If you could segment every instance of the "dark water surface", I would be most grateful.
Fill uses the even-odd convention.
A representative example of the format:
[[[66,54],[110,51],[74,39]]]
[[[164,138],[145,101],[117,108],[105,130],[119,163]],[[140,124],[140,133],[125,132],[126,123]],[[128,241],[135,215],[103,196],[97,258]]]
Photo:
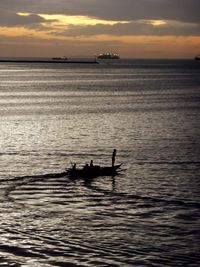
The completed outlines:
[[[32,64],[0,63],[0,224],[0,266],[26,266],[30,267],[75,266],[200,266],[200,143],[200,65],[198,61],[182,60],[124,60],[96,65]],[[93,159],[95,164],[111,165],[112,148],[117,148],[117,163],[123,162],[125,171],[115,177],[99,177],[87,183],[81,180],[72,181],[67,177],[59,177],[52,174],[63,172],[70,162],[75,162],[80,166]]]

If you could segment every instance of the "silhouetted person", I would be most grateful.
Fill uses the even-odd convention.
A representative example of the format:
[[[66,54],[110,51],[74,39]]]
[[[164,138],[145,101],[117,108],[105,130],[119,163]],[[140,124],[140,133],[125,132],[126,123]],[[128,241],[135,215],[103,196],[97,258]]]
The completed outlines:
[[[115,148],[113,151],[112,158],[112,167],[114,167],[115,162],[116,152],[117,152]]]
[[[88,170],[89,166],[88,164],[85,164],[84,168],[82,169],[87,170]]]
[[[93,160],[91,160],[90,164],[90,168],[93,168]]]
[[[76,170],[76,163],[74,163],[73,166],[73,170]]]

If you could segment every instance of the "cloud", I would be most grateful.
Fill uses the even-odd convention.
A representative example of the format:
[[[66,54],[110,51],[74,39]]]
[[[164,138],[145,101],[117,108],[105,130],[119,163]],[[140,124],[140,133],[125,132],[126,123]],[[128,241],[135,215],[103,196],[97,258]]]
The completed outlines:
[[[199,54],[200,18],[199,14],[200,6],[200,0],[0,0],[0,21],[1,51],[10,54],[14,50],[18,54],[25,54],[24,47],[20,44],[26,44],[26,55],[31,54],[34,48],[35,55],[50,54],[57,53],[62,55],[67,47],[67,51],[82,52],[80,53],[87,54],[94,50],[101,52],[105,50],[110,51],[116,51],[127,56],[131,55],[135,56],[136,51],[141,51],[141,56],[156,56],[157,54],[164,56],[173,52],[171,56],[175,55],[191,56],[191,54]],[[10,51],[6,46],[9,45]],[[56,48],[61,45],[60,49]]]
[[[154,20],[156,19],[173,20],[184,22],[200,22],[199,10],[200,10],[200,0],[128,0],[75,0],[71,1],[61,0],[42,0],[38,1],[34,0],[0,0],[0,8],[10,10],[14,12],[25,12],[39,14],[37,13],[52,14],[78,15],[93,16],[101,19],[116,20],[137,20],[141,19]]]
[[[107,1],[103,0],[99,1],[95,0],[76,0],[70,1],[56,0],[40,0],[40,2],[33,0],[18,0],[18,6],[15,0],[0,0],[0,27],[17,27],[22,26],[28,28],[33,28],[39,31],[49,31],[52,35],[59,36],[76,36],[108,35],[167,35],[188,36],[186,35],[196,36],[200,34],[200,24],[199,17],[195,19],[196,10],[192,12],[194,8],[200,6],[200,1],[194,0],[142,0],[138,1],[134,0],[111,0]],[[182,1],[182,7],[180,8],[180,1]],[[187,6],[188,12],[185,11]]]
[[[198,35],[200,26],[200,15],[199,17],[200,4],[200,0],[122,0],[75,0],[71,1],[61,0],[42,0],[38,1],[34,0],[0,0],[0,27],[10,27],[23,26],[29,28],[38,28],[38,30],[51,30],[57,34],[75,35],[113,34],[120,35],[178,35]],[[80,22],[79,26],[76,19],[80,16],[89,18],[88,24]],[[147,22],[154,21],[158,23],[158,21],[167,21],[167,24],[157,26]],[[66,16],[66,23],[58,19]],[[23,13],[28,13],[28,16],[22,16]],[[56,31],[56,21],[58,26]],[[117,23],[109,23],[114,21]],[[72,18],[71,23],[69,18]],[[128,23],[121,23],[125,21]],[[74,24],[73,22],[74,15]]]
[[[37,23],[41,23],[45,21],[43,18],[38,15],[34,14],[29,14],[31,15],[24,16],[11,12],[7,10],[3,10],[3,12],[0,8],[0,26],[6,27],[21,26],[26,26]]]
[[[67,30],[58,32],[61,34],[74,36],[85,35],[98,35],[102,34],[115,35],[121,36],[119,35],[151,35],[156,36],[154,35],[162,36],[166,35],[185,36],[196,36],[200,35],[200,28],[199,24],[193,23],[183,23],[175,21],[163,21],[163,24],[159,21],[151,20],[137,20],[139,21],[134,21],[127,23],[119,23],[112,25],[105,25],[101,24],[93,25],[69,25]]]
[[[19,37],[7,37],[1,38],[0,49],[4,53],[0,56],[16,56],[39,57],[37,56],[45,57],[49,57],[65,55],[71,57],[74,55],[90,55],[91,58],[95,54],[101,53],[105,51],[111,51],[120,53],[121,57],[146,58],[153,58],[151,57],[160,58],[192,58],[199,53],[199,49],[200,37],[186,37],[166,36],[122,36],[118,38],[111,36],[106,39],[98,37],[90,37],[77,39],[75,38],[59,40],[59,42],[55,39],[50,40],[46,39],[41,43],[41,39],[32,39],[26,36],[18,38]]]

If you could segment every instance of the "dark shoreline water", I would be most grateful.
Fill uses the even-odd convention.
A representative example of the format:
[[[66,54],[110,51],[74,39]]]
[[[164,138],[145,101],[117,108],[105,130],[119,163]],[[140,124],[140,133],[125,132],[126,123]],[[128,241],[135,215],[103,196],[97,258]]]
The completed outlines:
[[[56,63],[63,64],[98,64],[98,62],[96,61],[88,61],[80,60],[82,61],[78,60],[77,61],[67,60],[40,60],[34,59],[36,60],[20,59],[0,59],[0,63],[49,63],[56,64]]]
[[[0,63],[0,146],[0,210],[1,214],[0,245],[0,266],[40,266],[44,267],[57,266],[157,266],[161,267],[172,266],[181,266],[198,267],[200,263],[199,251],[200,237],[199,233],[200,217],[200,152],[200,66],[197,61],[187,60],[122,60],[109,63],[102,62],[96,65],[78,64]],[[78,168],[93,159],[95,164],[110,166],[113,147],[117,149],[116,164],[123,162],[126,170],[115,177],[98,177],[86,183],[82,180],[73,181],[62,174],[71,163],[76,161]]]

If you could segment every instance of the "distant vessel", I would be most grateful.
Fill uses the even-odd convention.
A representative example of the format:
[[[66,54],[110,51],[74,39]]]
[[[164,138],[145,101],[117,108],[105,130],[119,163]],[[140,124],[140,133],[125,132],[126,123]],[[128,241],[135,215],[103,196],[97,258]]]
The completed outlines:
[[[67,60],[69,59],[65,56],[60,56],[62,57],[57,57],[51,58],[54,60]]]
[[[197,60],[200,60],[200,55],[198,55],[193,59]]]
[[[99,59],[120,59],[120,58],[119,54],[113,53],[106,53],[98,55],[97,59],[98,58]]]

